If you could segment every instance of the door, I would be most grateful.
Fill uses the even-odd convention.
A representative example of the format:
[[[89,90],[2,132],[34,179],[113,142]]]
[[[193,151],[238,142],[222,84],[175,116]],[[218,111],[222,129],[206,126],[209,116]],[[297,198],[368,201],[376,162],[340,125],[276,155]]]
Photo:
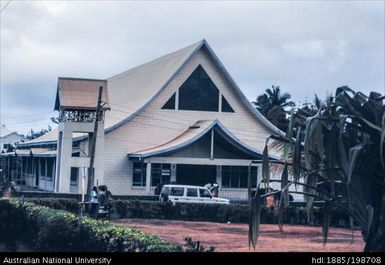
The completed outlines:
[[[198,195],[198,189],[196,188],[187,188],[186,197],[186,202],[193,203],[200,203]]]
[[[176,179],[178,184],[188,185],[203,186],[208,183],[216,183],[216,165],[194,165],[182,164],[178,164],[177,166]]]

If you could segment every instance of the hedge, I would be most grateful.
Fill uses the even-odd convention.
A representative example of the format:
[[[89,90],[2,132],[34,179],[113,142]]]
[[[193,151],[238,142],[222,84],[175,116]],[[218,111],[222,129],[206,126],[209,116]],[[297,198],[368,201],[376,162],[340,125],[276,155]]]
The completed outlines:
[[[123,227],[111,224],[107,221],[101,221],[85,217],[79,220],[76,215],[67,211],[54,209],[29,202],[20,203],[14,200],[0,199],[0,241],[8,250],[15,251],[20,244],[34,251],[57,251],[90,252],[108,252],[112,251],[127,252],[139,251],[142,252],[170,252],[183,250],[181,246],[170,244],[155,236],[146,234],[142,232],[127,227]]]
[[[249,219],[249,206],[237,204],[224,205],[196,204],[177,204],[174,206],[170,203],[150,201],[143,201],[135,200],[131,201],[123,200],[112,200],[111,217],[116,219],[123,218],[163,219],[194,221],[228,222],[237,223],[248,223]],[[284,209],[284,223],[290,224],[301,225],[308,224],[306,206],[292,205]],[[78,213],[78,201],[71,199],[29,199],[35,203],[57,209],[62,209],[70,211],[76,214]],[[261,216],[261,223],[270,224],[277,224],[276,210],[274,208],[263,206]],[[332,213],[331,226],[337,226],[348,227],[349,221],[348,217],[342,213],[335,210]],[[309,224],[313,225],[322,225],[322,207],[314,207],[314,217]]]
[[[220,222],[225,223],[229,222],[234,223],[249,223],[249,206],[237,204],[224,205],[218,204],[188,204],[178,203],[175,205],[169,202],[133,201],[115,200],[112,204],[112,218],[133,218],[156,219],[167,219],[193,221],[201,221]],[[310,224],[318,226],[322,225],[323,207],[314,207],[313,213],[313,217],[308,223],[307,211],[305,206],[293,206],[284,207],[284,217],[283,222],[287,224],[300,225]],[[262,206],[261,211],[261,224],[278,224],[277,209],[273,207]],[[343,213],[333,209],[331,214],[332,216],[330,223],[331,226],[337,226],[348,227],[349,223],[349,217]]]
[[[12,193],[12,197],[22,198],[20,197],[28,198],[36,198],[38,199],[43,198],[65,198],[70,199],[81,200],[81,194],[69,193],[57,193],[42,191],[16,191]],[[159,195],[112,195],[112,198],[118,200],[137,200],[156,201],[159,199]]]

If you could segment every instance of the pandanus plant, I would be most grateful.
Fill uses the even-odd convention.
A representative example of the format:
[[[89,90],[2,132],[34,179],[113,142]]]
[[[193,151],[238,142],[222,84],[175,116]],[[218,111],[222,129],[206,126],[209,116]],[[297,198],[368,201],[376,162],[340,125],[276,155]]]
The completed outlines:
[[[290,123],[285,137],[271,135],[266,141],[262,162],[262,178],[254,193],[251,188],[251,177],[249,173],[249,200],[250,206],[249,245],[255,248],[259,234],[260,207],[262,198],[280,193],[280,199],[278,205],[278,221],[280,230],[282,230],[284,207],[289,204],[288,193],[291,192],[303,194],[307,205],[308,219],[310,219],[315,200],[323,203],[323,222],[322,226],[323,244],[327,242],[329,223],[331,216],[331,209],[337,209],[349,215],[351,228],[356,225],[360,227],[365,244],[365,251],[385,251],[385,153],[385,111],[384,102],[385,96],[372,91],[368,96],[344,86],[337,88],[334,97],[329,97],[320,107],[315,115],[307,118],[305,122],[296,130],[297,134],[293,139],[293,126],[295,119],[302,119],[301,114],[292,112]],[[281,179],[281,190],[262,194],[260,188],[262,182],[267,189],[270,181],[270,166],[273,162],[283,164],[283,169]],[[279,160],[270,160],[268,151],[273,139],[274,145],[283,147],[283,157]],[[293,185],[304,187],[300,190],[292,191],[288,188]],[[293,176],[289,181],[289,172]]]

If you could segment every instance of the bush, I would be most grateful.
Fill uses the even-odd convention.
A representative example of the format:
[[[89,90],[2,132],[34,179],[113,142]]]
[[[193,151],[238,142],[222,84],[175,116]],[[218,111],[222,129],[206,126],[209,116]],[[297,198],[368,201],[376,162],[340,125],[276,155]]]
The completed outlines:
[[[50,207],[49,208],[64,210],[73,213],[78,214],[79,210],[79,203],[76,199],[62,198],[30,198],[25,200],[39,205]]]
[[[15,250],[17,245],[21,243],[35,251],[72,251],[77,252],[81,251],[94,252],[117,251],[121,252],[142,251],[158,251],[162,252],[179,251],[183,249],[179,246],[167,243],[156,236],[146,234],[127,227],[122,227],[114,225],[106,221],[101,221],[88,218],[84,218],[80,220],[72,213],[66,211],[54,209],[39,205],[29,202],[19,203],[15,201],[4,200],[0,200],[0,214],[2,222],[0,222],[0,232],[1,236],[0,241],[10,250]]]

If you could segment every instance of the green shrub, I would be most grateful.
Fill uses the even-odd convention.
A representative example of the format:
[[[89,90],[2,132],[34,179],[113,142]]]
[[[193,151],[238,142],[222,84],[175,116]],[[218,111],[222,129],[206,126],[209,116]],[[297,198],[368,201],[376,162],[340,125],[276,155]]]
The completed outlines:
[[[39,205],[50,207],[49,208],[64,210],[77,214],[79,211],[79,203],[76,199],[62,198],[30,198],[25,200]]]
[[[0,216],[3,217],[0,227],[1,236],[0,240],[9,250],[14,250],[18,243],[22,243],[35,251],[83,251],[92,252],[96,251],[100,252],[111,251],[127,252],[136,251],[159,251],[163,252],[176,251],[183,249],[179,246],[167,243],[158,237],[151,235],[126,227],[117,226],[105,221],[96,220],[89,218],[78,219],[76,215],[67,211],[54,209],[28,202],[21,203],[14,201],[0,200]]]

